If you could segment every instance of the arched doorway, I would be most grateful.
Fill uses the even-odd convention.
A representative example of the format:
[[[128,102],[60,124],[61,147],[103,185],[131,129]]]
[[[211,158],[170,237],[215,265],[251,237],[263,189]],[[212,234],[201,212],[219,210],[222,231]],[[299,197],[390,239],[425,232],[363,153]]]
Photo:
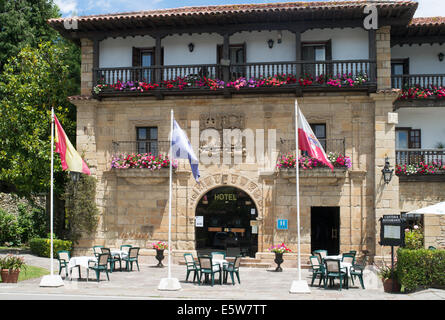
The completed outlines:
[[[254,202],[248,194],[241,190],[234,187],[225,186],[213,189],[209,191],[200,199],[196,208],[196,223],[195,227],[196,243],[196,249],[201,255],[213,251],[226,251],[226,256],[233,256],[240,255],[254,257],[258,249],[258,228],[256,222],[258,211]]]

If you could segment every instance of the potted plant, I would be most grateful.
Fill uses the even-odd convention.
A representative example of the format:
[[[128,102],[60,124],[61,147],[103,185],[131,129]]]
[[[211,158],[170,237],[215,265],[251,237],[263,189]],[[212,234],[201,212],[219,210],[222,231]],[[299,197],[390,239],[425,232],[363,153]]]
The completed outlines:
[[[19,274],[21,270],[27,268],[23,258],[15,255],[10,254],[0,260],[1,275],[2,282],[7,283],[17,283],[18,281]]]
[[[158,264],[157,267],[164,267],[162,263],[162,261],[164,258],[164,253],[163,255],[164,250],[168,248],[168,244],[164,242],[160,241],[157,242],[152,244],[152,246],[155,250],[156,248],[156,259],[158,260]]]
[[[269,252],[270,251],[275,253],[275,257],[274,261],[277,265],[277,268],[274,270],[277,272],[282,272],[282,269],[280,265],[283,263],[283,254],[287,252],[293,252],[288,248],[286,247],[284,243],[282,243],[279,245],[273,246],[269,248]]]
[[[391,267],[384,265],[382,267],[378,267],[378,275],[382,280],[384,291],[388,293],[395,292],[400,292],[400,285],[398,281],[397,273],[396,272],[396,268],[392,269]]]

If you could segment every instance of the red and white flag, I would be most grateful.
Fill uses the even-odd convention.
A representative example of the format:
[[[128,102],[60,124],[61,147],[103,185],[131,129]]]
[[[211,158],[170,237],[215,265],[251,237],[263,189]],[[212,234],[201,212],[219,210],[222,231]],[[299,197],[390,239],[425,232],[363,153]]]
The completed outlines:
[[[307,152],[309,156],[316,159],[320,161],[329,167],[333,170],[334,169],[332,164],[327,157],[325,152],[322,146],[316,137],[307,121],[301,112],[297,107],[298,113],[298,141],[299,149]]]

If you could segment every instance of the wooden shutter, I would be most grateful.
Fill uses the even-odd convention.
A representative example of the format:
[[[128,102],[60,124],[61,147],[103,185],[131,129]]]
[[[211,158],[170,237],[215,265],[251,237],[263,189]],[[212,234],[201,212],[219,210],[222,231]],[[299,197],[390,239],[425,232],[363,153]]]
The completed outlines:
[[[132,54],[132,66],[137,67],[137,66],[141,66],[141,49],[139,48],[133,47]]]

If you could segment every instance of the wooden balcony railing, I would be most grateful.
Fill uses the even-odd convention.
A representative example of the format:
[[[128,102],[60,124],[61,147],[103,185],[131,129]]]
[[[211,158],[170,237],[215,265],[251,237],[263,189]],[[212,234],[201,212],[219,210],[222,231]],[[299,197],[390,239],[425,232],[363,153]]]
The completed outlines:
[[[396,152],[396,164],[401,165],[399,166],[406,165],[413,165],[418,164],[421,162],[428,164],[436,164],[440,163],[445,165],[445,149],[397,149]]]
[[[445,84],[445,74],[408,74],[406,75],[394,75],[390,78],[392,78],[392,88],[401,89],[405,90],[411,88],[417,87],[424,88],[443,87]]]
[[[369,89],[376,86],[376,66],[375,61],[367,60],[342,60],[342,61],[266,62],[225,65],[215,64],[185,65],[178,65],[139,67],[98,68],[93,70],[94,86],[93,90],[95,94],[100,95],[123,92],[143,92],[147,94],[155,92],[168,92],[194,90],[203,92],[228,91],[257,88],[265,88],[269,90],[279,88],[293,90],[297,88],[307,89],[320,87]]]

